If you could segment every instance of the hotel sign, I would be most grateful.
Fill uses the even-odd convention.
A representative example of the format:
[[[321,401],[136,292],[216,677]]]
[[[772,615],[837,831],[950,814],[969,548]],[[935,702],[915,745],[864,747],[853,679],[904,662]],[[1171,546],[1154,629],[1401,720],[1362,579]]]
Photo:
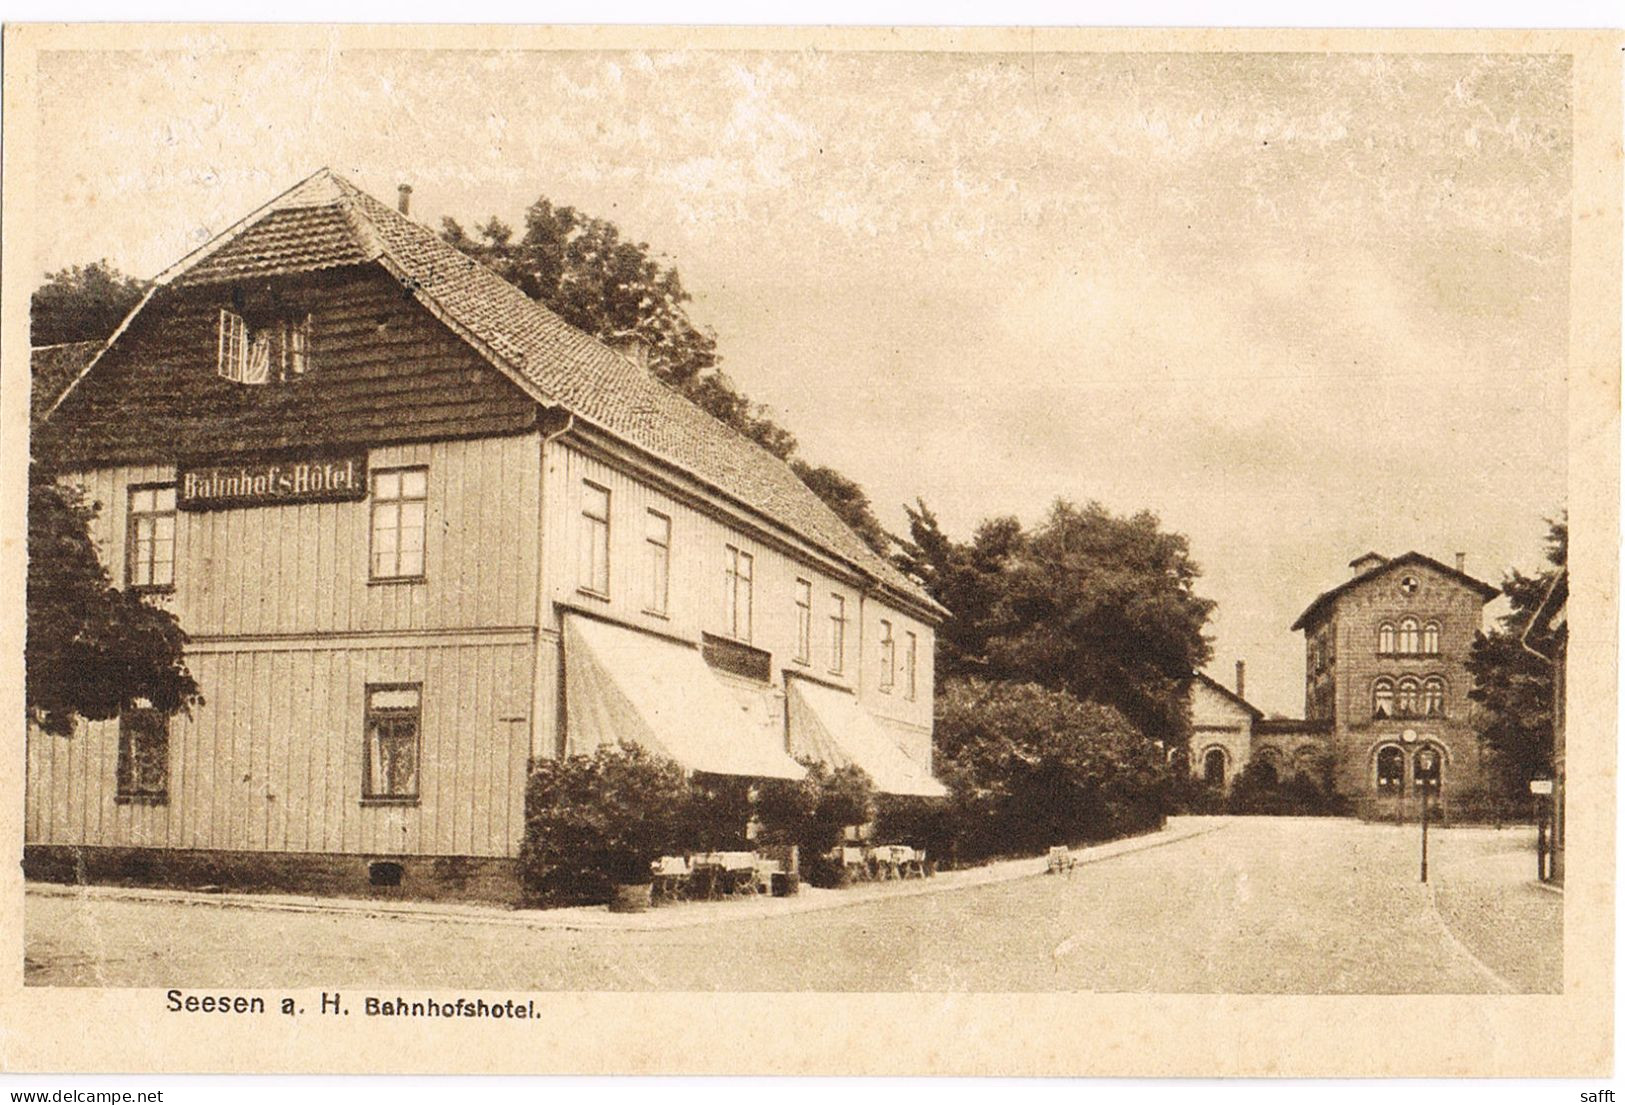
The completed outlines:
[[[367,469],[365,453],[346,456],[272,460],[179,468],[177,476],[177,504],[180,509],[196,511],[315,502],[360,501],[367,495]]]

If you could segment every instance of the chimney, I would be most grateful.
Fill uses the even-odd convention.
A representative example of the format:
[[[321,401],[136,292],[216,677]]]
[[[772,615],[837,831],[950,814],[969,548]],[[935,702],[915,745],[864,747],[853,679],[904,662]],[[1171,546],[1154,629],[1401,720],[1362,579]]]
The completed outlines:
[[[1245,698],[1245,660],[1237,660],[1235,666],[1235,690],[1237,697]]]
[[[409,215],[410,199],[413,190],[411,185],[402,183],[398,187],[398,211],[403,215]]]
[[[1455,567],[1458,572],[1465,574],[1465,569],[1466,553],[1458,551],[1455,555]]]

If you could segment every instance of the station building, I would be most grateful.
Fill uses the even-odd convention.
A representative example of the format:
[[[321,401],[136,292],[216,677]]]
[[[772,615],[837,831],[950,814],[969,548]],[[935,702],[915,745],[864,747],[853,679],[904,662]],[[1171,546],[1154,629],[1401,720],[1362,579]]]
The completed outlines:
[[[25,864],[36,874],[346,890],[395,881],[412,894],[510,899],[516,891],[527,772],[533,762],[628,738],[702,773],[799,777],[801,756],[864,765],[884,792],[942,794],[931,774],[934,631],[946,611],[863,542],[779,460],[660,383],[645,367],[571,326],[410,218],[404,201],[392,208],[323,169],[158,276],[145,299],[41,416],[34,452],[100,505],[93,534],[116,581],[173,611],[190,637],[186,658],[207,703],[172,719],[138,707],[60,738],[31,729],[27,739]]]
[[[1248,761],[1268,762],[1279,777],[1311,772],[1354,801],[1363,817],[1406,817],[1419,809],[1417,796],[1425,785],[1448,808],[1452,794],[1478,789],[1486,783],[1484,757],[1471,723],[1470,676],[1466,664],[1485,604],[1498,594],[1498,589],[1466,574],[1460,554],[1454,567],[1413,551],[1391,559],[1371,552],[1350,561],[1351,577],[1318,595],[1291,627],[1305,634],[1305,705],[1303,718],[1267,718],[1243,697],[1240,684],[1234,693],[1201,675],[1193,685],[1191,771],[1213,786],[1228,786]]]

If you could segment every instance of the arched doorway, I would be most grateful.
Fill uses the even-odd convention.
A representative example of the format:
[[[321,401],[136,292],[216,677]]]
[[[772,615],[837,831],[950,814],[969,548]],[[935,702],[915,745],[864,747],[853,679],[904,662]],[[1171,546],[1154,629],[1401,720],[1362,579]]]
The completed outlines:
[[[1214,788],[1223,788],[1226,782],[1227,757],[1224,749],[1217,747],[1207,749],[1203,756],[1203,781],[1206,786]]]
[[[1375,780],[1377,792],[1382,795],[1397,796],[1402,792],[1406,774],[1406,760],[1403,750],[1397,745],[1389,744],[1379,747],[1375,759]]]

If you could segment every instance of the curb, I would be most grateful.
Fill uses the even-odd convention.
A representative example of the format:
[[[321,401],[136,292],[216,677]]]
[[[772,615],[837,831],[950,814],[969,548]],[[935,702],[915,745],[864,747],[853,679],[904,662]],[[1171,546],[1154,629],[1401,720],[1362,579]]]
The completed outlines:
[[[217,908],[374,917],[423,922],[482,924],[555,931],[662,931],[729,922],[762,920],[995,885],[1046,875],[1045,856],[968,869],[963,880],[948,872],[934,879],[842,890],[810,889],[795,898],[769,899],[765,902],[694,903],[641,914],[611,914],[600,906],[541,911],[516,911],[473,905],[379,903],[371,900],[238,894],[205,894],[189,891],[39,883],[26,884],[26,894],[50,897],[175,904]],[[1114,841],[1071,852],[1078,867],[1205,836],[1226,827],[1220,823]]]

